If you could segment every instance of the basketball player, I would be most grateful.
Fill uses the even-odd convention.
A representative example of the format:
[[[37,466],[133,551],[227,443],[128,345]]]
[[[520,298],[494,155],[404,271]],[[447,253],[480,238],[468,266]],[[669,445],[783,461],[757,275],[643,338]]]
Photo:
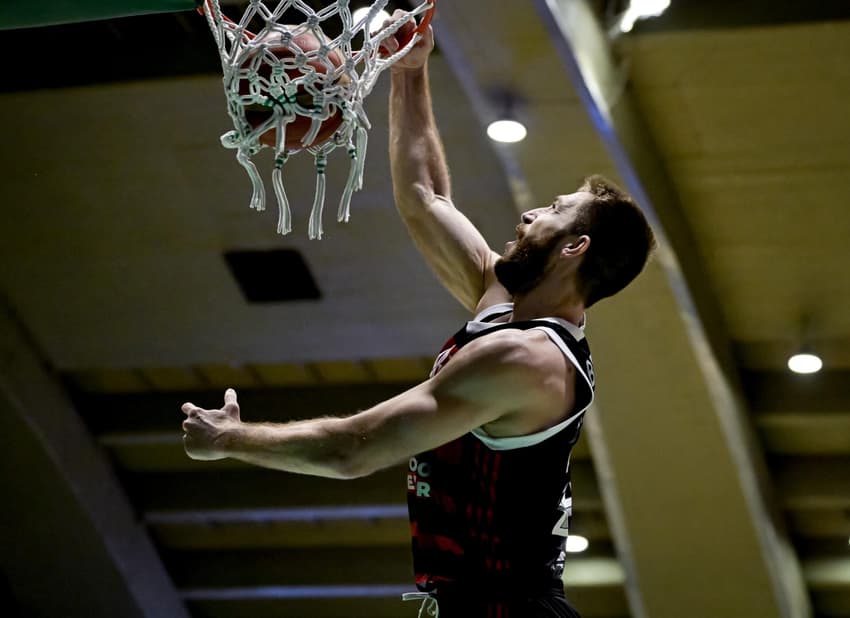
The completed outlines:
[[[482,236],[451,202],[448,169],[431,109],[427,65],[434,38],[430,29],[413,51],[391,68],[390,151],[396,202],[415,244],[447,289],[475,316],[445,344],[427,381],[395,397],[354,415],[278,424],[242,423],[236,393],[228,388],[222,410],[206,410],[184,403],[184,445],[190,457],[204,461],[228,457],[284,471],[338,478],[356,478],[405,460],[409,462],[407,485],[416,584],[425,610],[445,618],[531,618],[579,616],[565,599],[562,581],[565,539],[572,505],[569,469],[570,451],[578,439],[584,413],[593,399],[594,375],[590,352],[583,330],[585,309],[622,289],[641,271],[655,240],[641,212],[628,196],[600,177],[590,177],[576,192],[558,196],[550,204],[522,214],[515,236],[501,256],[490,250]]]

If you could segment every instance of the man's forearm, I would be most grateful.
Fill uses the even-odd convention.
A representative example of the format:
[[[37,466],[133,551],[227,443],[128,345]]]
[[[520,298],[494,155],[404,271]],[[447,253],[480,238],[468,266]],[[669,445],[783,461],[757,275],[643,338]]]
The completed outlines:
[[[417,69],[407,69],[393,70],[391,77],[390,111],[390,153],[391,169],[398,207],[402,210],[419,202],[416,186],[420,186],[439,195],[449,198],[450,184],[448,168],[433,114],[427,66]]]
[[[355,467],[355,455],[359,438],[353,434],[344,419],[334,418],[321,418],[282,424],[260,423],[238,423],[228,430],[222,438],[222,448],[227,456],[252,464],[289,472],[334,478],[351,478],[362,475]]]

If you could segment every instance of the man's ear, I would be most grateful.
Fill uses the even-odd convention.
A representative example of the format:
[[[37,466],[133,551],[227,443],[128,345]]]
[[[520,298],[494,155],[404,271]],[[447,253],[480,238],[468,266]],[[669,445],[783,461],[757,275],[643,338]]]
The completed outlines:
[[[574,240],[563,247],[561,254],[566,257],[578,257],[585,253],[589,248],[591,241],[590,237],[587,235],[581,235]]]

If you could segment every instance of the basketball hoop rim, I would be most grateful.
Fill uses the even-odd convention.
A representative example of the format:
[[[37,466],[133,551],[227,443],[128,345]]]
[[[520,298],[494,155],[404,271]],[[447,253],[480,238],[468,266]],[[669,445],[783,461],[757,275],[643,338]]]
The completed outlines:
[[[399,41],[400,48],[405,46],[417,35],[425,34],[424,33],[430,25],[436,8],[436,0],[426,0],[430,6],[423,14],[420,22],[414,30],[409,38],[403,41]],[[196,10],[201,16],[205,15],[205,7],[212,12],[211,0],[205,0],[200,2]],[[247,30],[243,30],[242,34],[250,39],[254,39],[257,35]],[[222,19],[233,24],[234,22],[229,18],[222,14]]]
[[[428,0],[430,7],[423,15],[418,26],[414,31],[413,36],[424,34],[427,29],[430,25],[436,8],[436,0]],[[402,47],[410,41],[403,41]]]

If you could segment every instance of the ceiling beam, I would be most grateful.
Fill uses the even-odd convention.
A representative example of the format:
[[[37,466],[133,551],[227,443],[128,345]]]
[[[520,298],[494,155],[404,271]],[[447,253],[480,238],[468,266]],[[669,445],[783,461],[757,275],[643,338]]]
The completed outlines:
[[[850,19],[850,4],[843,0],[818,0],[818,2],[800,2],[796,0],[749,0],[745,3],[738,0],[715,0],[711,2],[700,0],[676,0],[659,18],[639,21],[635,26],[635,32],[642,33],[689,30],[723,29],[805,23],[809,22]]]
[[[803,508],[799,509],[789,509],[785,512],[789,522],[789,527],[796,536],[809,540],[829,540],[840,539],[847,540],[850,535],[850,510],[829,508],[820,509]],[[844,540],[840,545],[844,548]]]
[[[407,463],[391,467],[360,478],[346,481],[287,473],[244,465],[238,468],[222,468],[212,465],[192,471],[137,473],[131,470],[124,471],[125,485],[145,513],[156,511],[198,511],[240,509],[256,509],[393,504],[405,499]],[[577,461],[571,468],[575,487],[574,492],[588,508],[599,508],[601,503],[594,478],[594,470],[590,461]]]
[[[0,536],[7,551],[0,552],[0,563],[20,603],[37,615],[90,616],[172,616],[179,618],[188,616],[143,527],[137,521],[103,453],[92,440],[65,393],[7,303],[0,298],[0,473],[3,477],[4,505],[0,519]],[[45,582],[49,582],[49,593],[45,594]]]
[[[280,552],[228,552],[221,554],[183,554],[172,561],[176,579],[182,582],[181,595],[194,600],[227,600],[306,598],[324,598],[332,596],[381,596],[385,593],[395,594],[394,586],[402,585],[408,579],[411,568],[409,553],[403,548],[387,548],[371,550],[344,548],[340,551],[326,548]],[[574,558],[567,561],[565,578],[571,590],[605,587],[621,588],[624,580],[623,569],[614,557]],[[238,574],[231,574],[222,565],[244,563],[244,569]],[[347,568],[343,570],[329,568],[335,564],[344,564]],[[274,585],[286,581],[286,585]]]
[[[833,413],[813,412],[760,413],[756,418],[756,424],[767,452],[778,455],[801,456],[850,456],[850,412]]]
[[[816,456],[818,457],[792,457],[778,458],[772,462],[771,470],[775,477],[785,509],[850,509],[850,456],[836,457]]]
[[[788,371],[762,371],[745,373],[743,379],[747,397],[755,413],[772,412],[823,413],[850,412],[850,371],[838,370],[825,370],[815,374],[803,375],[792,374]]]
[[[847,590],[850,585],[850,557],[838,557],[822,558],[806,560],[803,564],[804,571],[807,583],[814,589],[843,589],[849,598],[850,594]]]
[[[384,517],[342,520],[330,525],[323,521],[279,521],[279,511],[293,509],[229,509],[223,519],[220,511],[175,511],[163,510],[146,513],[145,519],[158,543],[170,550],[243,549],[313,547],[403,547],[409,550],[410,540],[409,524],[405,504],[386,505],[405,512],[396,518]],[[610,535],[601,507],[596,509],[585,507],[571,519],[571,532],[589,538],[591,551],[604,554],[610,546]],[[353,509],[348,506],[340,508]]]
[[[726,589],[727,603],[750,602],[761,616],[801,617],[811,613],[799,566],[785,534],[753,436],[749,432],[735,369],[719,310],[698,255],[696,245],[661,156],[631,94],[623,70],[614,59],[604,30],[586,0],[536,0],[536,5],[569,77],[626,185],[652,223],[659,240],[658,260],[679,310],[681,321],[708,398],[702,402],[690,401],[692,421],[706,426],[701,434],[677,432],[677,465],[699,467],[697,461],[689,462],[702,448],[713,451],[714,484],[724,487],[724,512],[753,546],[753,551],[736,563],[745,578],[760,577],[771,590],[770,598],[755,599],[744,587]],[[627,587],[635,614],[641,616],[680,615],[684,608],[672,604],[669,581],[649,577],[653,551],[639,549],[653,540],[642,537],[634,521],[643,503],[638,495],[630,505],[626,478],[647,465],[645,460],[626,463],[625,445],[640,439],[635,430],[624,445],[617,446],[613,436],[622,428],[623,417],[603,416],[600,429],[608,438],[593,444],[593,456],[609,457],[613,462],[610,480],[631,520],[627,524],[632,533],[622,541],[635,548],[634,556],[640,587]],[[688,610],[698,607],[709,613],[717,591],[706,588],[689,590]],[[682,548],[688,547],[687,526],[668,529],[670,537],[681,534]],[[681,555],[667,554],[672,563],[681,560],[680,568],[687,569],[690,558],[685,550]],[[709,445],[709,426],[720,431],[719,443]],[[671,494],[683,493],[679,487],[669,487]],[[645,468],[644,476],[653,472]]]

